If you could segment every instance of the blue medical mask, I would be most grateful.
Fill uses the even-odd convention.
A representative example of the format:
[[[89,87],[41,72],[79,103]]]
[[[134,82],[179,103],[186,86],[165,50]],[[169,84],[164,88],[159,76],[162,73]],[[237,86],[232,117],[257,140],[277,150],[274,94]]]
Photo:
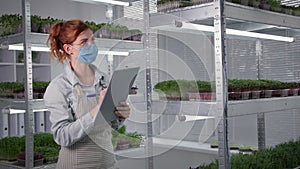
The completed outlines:
[[[79,49],[80,55],[76,58],[80,61],[86,64],[90,64],[95,61],[98,54],[98,49],[96,45],[95,44],[91,44],[91,45],[86,46]]]

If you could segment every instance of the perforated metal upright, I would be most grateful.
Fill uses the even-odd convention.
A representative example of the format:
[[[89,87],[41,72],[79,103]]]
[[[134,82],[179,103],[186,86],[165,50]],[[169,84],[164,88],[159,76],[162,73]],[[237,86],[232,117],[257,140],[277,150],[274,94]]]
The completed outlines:
[[[146,168],[148,169],[152,169],[154,168],[153,147],[153,135],[152,116],[152,112],[151,107],[152,97],[151,99],[152,93],[151,81],[150,58],[150,52],[149,47],[150,49],[150,44],[149,39],[150,41],[149,35],[150,23],[149,25],[150,5],[149,0],[143,0],[143,12],[144,28],[143,47],[146,53],[146,96],[147,116],[147,137],[146,156],[147,154],[146,163]]]
[[[257,129],[258,145],[258,149],[261,150],[265,149],[266,142],[265,133],[265,115],[263,112],[257,114]],[[262,44],[261,40],[256,40],[256,47],[257,65],[257,79],[262,79],[263,77],[263,57]]]
[[[228,111],[228,98],[227,94],[228,90],[226,60],[226,52],[225,47],[226,41],[225,36],[226,32],[225,31],[226,29],[224,12],[225,0],[214,0],[214,40],[215,62],[215,70],[216,92],[216,101],[217,115],[219,120],[218,127],[218,143],[219,169],[230,169],[230,161],[228,143],[228,120],[227,118],[228,114],[227,109]]]
[[[25,57],[25,76],[26,80],[25,85],[25,103],[26,107],[25,118],[25,124],[26,146],[26,161],[25,168],[29,169],[33,168],[34,164],[33,145],[34,118],[33,109],[33,99],[32,78],[32,66],[31,45],[30,36],[31,32],[30,9],[30,4],[29,0],[22,0],[22,5],[23,27],[23,37],[24,41],[23,41]]]

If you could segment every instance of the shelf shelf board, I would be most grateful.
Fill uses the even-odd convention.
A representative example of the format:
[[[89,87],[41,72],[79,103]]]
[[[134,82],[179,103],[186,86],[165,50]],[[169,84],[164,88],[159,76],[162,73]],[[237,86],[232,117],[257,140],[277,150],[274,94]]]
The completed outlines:
[[[140,41],[132,41],[124,40],[112,39],[108,39],[96,38],[94,43],[98,46],[99,50],[112,51],[126,51],[142,49],[143,47],[142,42]],[[45,47],[47,47],[48,34],[36,33],[31,33],[30,36],[30,41],[33,45],[37,45]],[[0,39],[0,44],[4,42],[7,44],[22,44],[23,42],[23,36],[22,32],[17,34],[10,35],[8,36]]]
[[[300,103],[300,96],[291,96],[287,97],[276,97],[268,98],[254,99],[235,101],[228,101],[228,117],[231,117],[247,115],[254,115],[260,113],[264,113],[280,111],[295,109],[300,109],[299,101]],[[184,114],[187,115],[208,116],[212,116],[216,115],[215,112],[215,108],[216,102],[200,101],[167,101],[159,100],[153,102],[152,110],[155,115],[156,111],[164,109],[164,107],[167,107],[163,113],[166,115],[177,115],[181,112],[178,110],[184,106]]]
[[[0,66],[13,66],[14,64],[15,63],[4,62],[0,62]]]
[[[49,66],[50,68],[51,64],[37,63],[33,63],[32,66],[37,67],[48,67]],[[24,63],[16,63],[16,66],[24,66]]]
[[[12,109],[25,110],[26,108],[26,104],[24,99],[8,99],[0,98],[0,105],[1,109],[0,113],[2,112],[2,108],[4,108],[8,107]],[[33,99],[32,109],[33,108],[35,110],[46,109],[45,105],[44,104],[44,100],[42,99]]]
[[[283,27],[295,29],[300,29],[300,17],[284,14],[266,10],[251,7],[227,2],[225,4],[225,9],[224,14],[228,20],[238,20],[244,22],[250,22]],[[206,4],[197,5],[171,10],[164,13],[156,13],[151,15],[150,20],[150,27],[154,28],[157,27],[169,25],[173,24],[174,19],[182,19],[182,21],[189,22],[197,23],[197,21],[206,21],[212,24],[212,21],[214,17],[214,8],[213,3],[204,3]]]

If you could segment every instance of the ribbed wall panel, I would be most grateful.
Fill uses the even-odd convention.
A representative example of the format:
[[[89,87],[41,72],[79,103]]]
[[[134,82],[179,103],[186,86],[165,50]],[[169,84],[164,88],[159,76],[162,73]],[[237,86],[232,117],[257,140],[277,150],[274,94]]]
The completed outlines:
[[[257,79],[258,75],[258,58],[256,55],[256,42],[254,41],[248,40],[244,40],[228,39],[226,49],[227,47],[227,62],[228,78],[231,79]]]
[[[300,79],[300,39],[298,36],[296,39],[295,37],[295,42],[289,43],[274,41],[265,41],[263,44],[263,66],[264,64],[263,77],[266,79],[271,79],[283,81],[299,81]]]
[[[209,81],[214,79],[213,74],[214,69],[213,60],[213,47],[210,37],[205,36],[186,33],[168,32],[160,31],[158,40],[158,46],[161,51],[166,51],[169,53],[163,52],[159,53],[159,67],[165,67],[167,71],[169,71],[173,73],[176,72],[180,75],[182,75],[181,79],[194,80],[194,79],[199,80]],[[174,67],[174,65],[170,64],[170,60],[165,58],[172,58],[165,55],[173,56],[177,58],[184,64],[187,69],[183,69],[183,67]],[[167,80],[171,78],[162,74],[161,73],[160,81]],[[193,77],[186,76],[192,72]]]
[[[259,57],[256,53],[256,40],[234,39],[227,39],[226,47],[227,51],[227,71],[229,79],[258,79],[258,74],[260,71],[261,79],[268,79],[284,81],[300,81],[300,37],[296,37],[294,42],[290,43],[268,40],[262,40],[262,55],[260,65],[258,65]],[[160,36],[158,44],[160,49],[169,51],[180,57],[193,71],[196,79],[205,80],[214,79],[208,77],[213,77],[214,67],[213,55],[211,54],[212,46],[201,36],[178,33],[163,33],[168,36]],[[167,60],[165,64],[161,64],[158,66],[172,66],[167,64]],[[159,61],[164,56],[160,56]],[[163,81],[167,79],[159,79]],[[176,37],[176,39],[172,38]]]
[[[143,1],[141,0],[140,1],[136,1],[132,2],[132,5],[127,7],[124,7],[124,17],[135,19],[143,19]],[[150,13],[155,13],[157,12],[156,1],[154,0],[149,0],[150,7],[149,10]]]

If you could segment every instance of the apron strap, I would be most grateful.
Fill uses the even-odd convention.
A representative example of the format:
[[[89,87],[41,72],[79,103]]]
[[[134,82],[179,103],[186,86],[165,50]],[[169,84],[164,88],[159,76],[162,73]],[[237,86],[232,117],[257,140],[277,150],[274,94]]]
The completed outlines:
[[[78,94],[78,96],[82,97],[83,96],[83,92],[81,87],[78,83],[77,85],[76,83],[75,88]]]

